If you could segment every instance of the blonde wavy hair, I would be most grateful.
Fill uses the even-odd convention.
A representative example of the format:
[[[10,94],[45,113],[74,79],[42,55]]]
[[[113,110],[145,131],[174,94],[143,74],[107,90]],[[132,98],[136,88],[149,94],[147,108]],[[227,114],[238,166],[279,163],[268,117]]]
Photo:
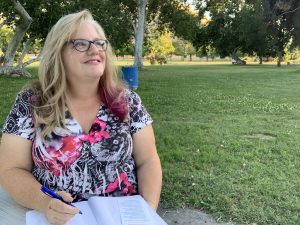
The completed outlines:
[[[39,81],[32,85],[37,97],[34,103],[33,112],[36,124],[40,125],[42,129],[41,137],[44,138],[57,126],[65,129],[65,115],[67,94],[67,82],[64,63],[63,65],[62,53],[66,44],[71,40],[71,36],[76,32],[81,23],[87,21],[92,24],[98,33],[100,38],[106,39],[106,37],[103,29],[93,18],[91,14],[87,9],[79,12],[63,16],[52,28],[48,34],[43,48],[38,73]],[[113,62],[113,55],[111,46],[109,44],[106,53],[106,63],[104,73],[100,78],[99,89],[99,93],[104,104],[122,120],[125,120],[127,115],[128,110],[124,98],[122,94],[125,87],[117,78],[117,69]]]

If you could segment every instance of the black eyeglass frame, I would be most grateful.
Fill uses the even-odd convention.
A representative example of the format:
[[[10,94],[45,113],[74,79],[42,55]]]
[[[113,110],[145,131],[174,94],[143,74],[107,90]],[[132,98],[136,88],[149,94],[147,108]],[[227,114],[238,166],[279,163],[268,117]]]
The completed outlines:
[[[104,39],[99,39],[92,41],[91,41],[84,39],[73,39],[69,41],[70,44],[71,42],[75,50],[79,51],[80,52],[85,52],[89,50],[91,46],[92,43],[96,46],[98,50],[103,51],[105,52],[107,49],[109,43],[108,40]],[[75,43],[77,41],[84,41],[89,43],[88,48],[85,50],[80,50],[76,48]],[[95,42],[97,42],[98,41],[103,41],[105,44],[105,48],[103,47],[101,47],[95,44]]]

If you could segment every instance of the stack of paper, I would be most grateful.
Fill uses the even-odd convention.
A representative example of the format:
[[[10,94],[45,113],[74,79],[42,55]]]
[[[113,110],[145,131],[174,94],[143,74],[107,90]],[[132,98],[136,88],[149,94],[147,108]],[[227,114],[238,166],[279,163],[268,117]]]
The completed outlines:
[[[139,194],[134,196],[118,197],[102,197],[96,196],[92,197],[87,201],[79,202],[73,204],[80,209],[83,214],[78,214],[69,221],[66,225],[167,225],[159,216],[145,201]],[[44,215],[37,211],[33,210],[26,213],[26,225],[50,225],[47,221]]]

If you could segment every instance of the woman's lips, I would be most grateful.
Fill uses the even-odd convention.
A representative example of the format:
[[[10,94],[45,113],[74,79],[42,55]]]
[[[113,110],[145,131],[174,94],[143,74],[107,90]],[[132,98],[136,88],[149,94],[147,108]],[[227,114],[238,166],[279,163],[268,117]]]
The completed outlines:
[[[98,59],[90,59],[92,60],[88,60],[84,63],[89,64],[99,64],[101,61]]]

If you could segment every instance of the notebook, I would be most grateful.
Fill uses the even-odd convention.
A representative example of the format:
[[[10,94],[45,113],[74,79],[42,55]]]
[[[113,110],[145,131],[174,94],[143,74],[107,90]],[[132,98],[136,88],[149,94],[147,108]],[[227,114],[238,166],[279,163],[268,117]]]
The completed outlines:
[[[66,225],[168,225],[146,202],[139,194],[134,196],[116,197],[104,197],[96,196],[92,197],[87,201],[77,202],[73,204],[80,209],[83,214],[78,214],[71,219]],[[26,212],[26,225],[51,225],[42,213],[34,210]]]

